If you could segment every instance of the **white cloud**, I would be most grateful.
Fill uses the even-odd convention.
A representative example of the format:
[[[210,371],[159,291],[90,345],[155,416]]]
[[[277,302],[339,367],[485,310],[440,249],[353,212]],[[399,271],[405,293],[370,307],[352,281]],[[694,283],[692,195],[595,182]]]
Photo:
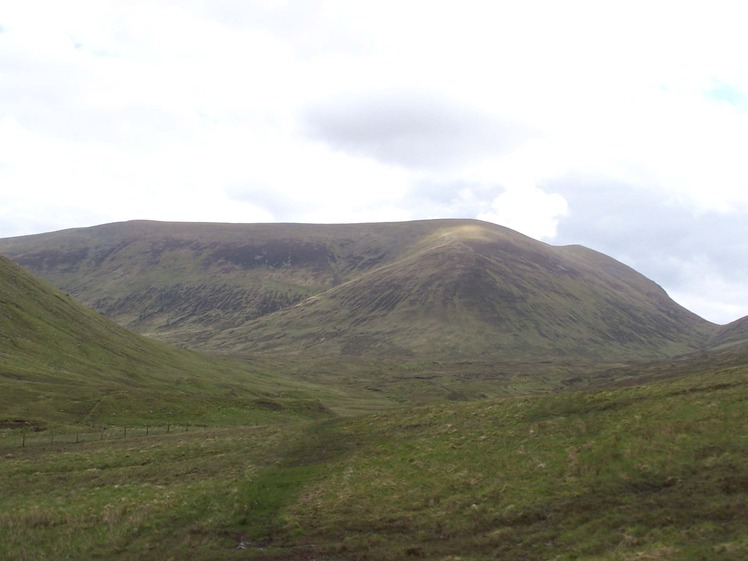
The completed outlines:
[[[3,3],[0,24],[0,236],[130,218],[190,220],[345,222],[451,216],[481,217],[553,242],[556,232],[587,235],[577,220],[592,220],[574,185],[558,191],[553,183],[572,176],[595,177],[601,197],[586,191],[588,209],[615,200],[622,210],[608,220],[613,224],[657,220],[658,201],[675,201],[683,212],[711,218],[717,212],[748,222],[748,170],[742,149],[748,144],[748,70],[743,59],[748,47],[741,2],[722,0],[705,3],[641,0],[614,4],[589,0],[504,2],[289,0],[189,0],[183,1],[33,0]],[[658,261],[645,242],[622,229],[597,225],[592,240],[625,255],[651,255],[641,263]],[[748,308],[746,297],[730,279],[731,268],[715,258],[712,268],[734,303],[720,301],[723,310]],[[654,270],[672,290],[698,299],[699,285],[686,282],[673,265]],[[725,231],[700,250],[705,256],[734,245]],[[746,260],[737,249],[732,261]],[[612,189],[614,181],[629,189]],[[673,252],[685,249],[672,241]]]
[[[555,237],[559,219],[565,215],[568,210],[566,200],[559,194],[549,194],[533,185],[509,185],[506,190],[492,201],[489,210],[478,214],[478,219],[494,222],[516,230],[536,239],[551,239]]]
[[[429,92],[404,91],[362,93],[353,99],[345,98],[329,100],[306,108],[303,116],[304,132],[312,138],[321,140],[335,149],[373,157],[385,163],[394,163],[410,168],[443,171],[463,166],[467,163],[498,157],[510,152],[530,136],[530,131],[526,128],[456,102],[436,96]]]
[[[662,285],[675,300],[709,320],[719,323],[726,323],[748,313],[748,267],[744,258],[748,250],[748,221],[744,212],[735,210],[727,212],[698,207],[688,198],[666,196],[645,186],[611,181],[601,177],[586,177],[577,175],[549,182],[546,188],[559,193],[567,199],[570,211],[559,222],[555,243],[586,245],[622,261]]]
[[[672,298],[688,309],[697,311],[699,315],[716,323],[725,324],[748,314],[748,268],[743,267],[733,271],[726,271],[723,265],[715,262],[706,255],[692,255],[686,254],[682,257],[671,256],[668,264],[670,269],[675,271],[681,279],[669,293]]]

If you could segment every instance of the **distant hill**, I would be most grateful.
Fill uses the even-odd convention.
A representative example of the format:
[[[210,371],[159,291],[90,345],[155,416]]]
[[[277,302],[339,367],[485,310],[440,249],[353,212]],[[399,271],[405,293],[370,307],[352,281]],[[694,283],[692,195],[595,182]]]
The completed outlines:
[[[471,220],[433,220],[397,223],[337,225],[164,223],[137,221],[0,240],[0,252],[123,325],[161,340],[199,349],[232,353],[262,352],[295,354],[424,357],[586,357],[616,359],[668,357],[705,348],[717,327],[674,303],[658,285],[612,258],[579,246],[553,247],[494,224]]]
[[[741,318],[726,325],[719,327],[712,341],[712,346],[717,347],[730,347],[736,345],[743,345],[748,346],[748,317]]]
[[[265,365],[207,357],[192,351],[174,348],[131,332],[90,310],[4,258],[0,256],[0,426],[11,421],[37,428],[55,425],[96,424],[140,422],[227,423],[324,415],[329,414],[301,401],[306,397],[314,397],[313,388],[266,374]],[[295,399],[275,399],[282,393]]]

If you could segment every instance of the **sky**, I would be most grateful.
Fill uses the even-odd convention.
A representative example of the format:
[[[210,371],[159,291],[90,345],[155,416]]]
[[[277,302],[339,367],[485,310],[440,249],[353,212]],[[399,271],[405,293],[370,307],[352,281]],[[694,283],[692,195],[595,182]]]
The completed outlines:
[[[742,2],[524,0],[520,1],[320,0],[0,0],[0,238],[135,219],[177,221],[353,223],[440,218],[474,218],[494,222],[553,245],[582,244],[618,259],[660,284],[677,302],[712,322],[727,323],[748,314],[748,43]]]

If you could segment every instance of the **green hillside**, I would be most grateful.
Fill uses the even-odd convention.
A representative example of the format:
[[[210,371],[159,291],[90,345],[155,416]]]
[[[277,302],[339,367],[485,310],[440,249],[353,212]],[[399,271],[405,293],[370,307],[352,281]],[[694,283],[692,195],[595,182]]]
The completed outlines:
[[[231,354],[263,352],[275,355],[393,357],[423,359],[557,359],[561,357],[623,360],[672,356],[705,348],[717,327],[676,305],[659,286],[617,261],[583,247],[552,247],[500,226],[472,220],[433,220],[397,223],[337,225],[274,224],[208,224],[131,222],[0,240],[1,252],[117,322],[141,333],[182,346]]]
[[[154,560],[347,559],[502,560],[614,561],[654,559],[735,560],[748,558],[748,424],[744,416],[748,390],[747,355],[723,355],[717,367],[694,367],[692,362],[650,364],[651,373],[668,371],[669,380],[614,389],[571,391],[460,404],[440,404],[349,418],[251,428],[232,428],[81,444],[20,446],[17,436],[0,439],[0,557],[7,560],[66,559]]]
[[[351,414],[391,407],[445,400],[468,400],[539,392],[564,386],[566,380],[601,369],[599,363],[579,360],[549,362],[534,360],[470,360],[384,359],[360,357],[292,357],[268,354],[214,357],[187,350],[174,348],[135,334],[98,315],[7,260],[0,260],[0,426],[35,429],[109,425],[144,425],[162,423],[203,424],[218,426],[285,420],[330,414]]]
[[[285,378],[277,364],[259,361],[242,361],[208,357],[195,352],[173,348],[130,332],[80,305],[71,299],[0,256],[0,422],[22,422],[31,427],[161,422],[224,424],[245,423],[319,415],[322,410],[316,405],[319,398],[334,404],[345,404],[346,398],[339,391]]]

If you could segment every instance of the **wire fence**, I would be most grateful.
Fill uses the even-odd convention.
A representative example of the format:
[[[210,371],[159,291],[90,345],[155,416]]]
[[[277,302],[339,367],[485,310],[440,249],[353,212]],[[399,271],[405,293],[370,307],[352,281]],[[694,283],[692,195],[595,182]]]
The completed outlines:
[[[127,426],[120,427],[108,426],[97,429],[88,428],[75,432],[36,431],[16,430],[5,432],[0,435],[0,448],[14,448],[19,447],[23,448],[33,446],[73,444],[88,442],[120,440],[160,435],[183,433],[198,430],[206,430],[208,425],[176,424],[164,424],[162,425]]]

